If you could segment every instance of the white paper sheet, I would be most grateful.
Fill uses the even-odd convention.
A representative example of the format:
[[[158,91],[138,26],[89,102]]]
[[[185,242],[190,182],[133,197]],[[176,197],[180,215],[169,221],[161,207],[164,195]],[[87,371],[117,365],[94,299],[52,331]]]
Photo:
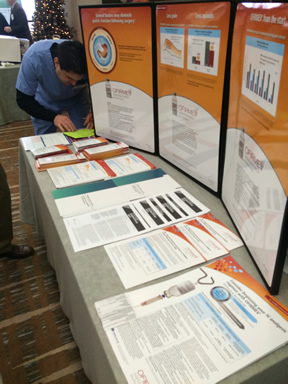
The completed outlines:
[[[107,244],[116,241],[129,238],[146,232],[192,218],[208,212],[210,210],[206,207],[182,188],[163,194],[159,194],[142,199],[139,199],[131,203],[112,207],[91,213],[80,215],[63,219],[75,252]],[[154,201],[156,207],[152,206]]]
[[[106,245],[105,249],[125,288],[127,289],[185,269],[228,254],[230,250],[221,245],[215,237],[218,233],[213,227],[213,235],[199,222],[204,218],[212,214],[207,212],[207,214],[188,221],[148,233],[140,236]],[[232,236],[237,237],[234,233],[227,228],[229,232],[228,241]],[[221,222],[215,218],[213,219],[216,220],[222,234]],[[224,233],[222,239],[227,238]]]
[[[85,162],[77,164],[58,167],[53,168],[47,170],[56,188],[62,188],[74,185],[77,185],[106,179],[108,176],[104,169],[97,164],[94,160],[90,162]]]
[[[96,211],[103,208],[124,203],[158,193],[162,193],[165,191],[173,190],[181,186],[168,175],[161,176],[162,177],[130,184],[117,186],[117,188],[113,188],[72,196],[61,198],[55,200],[59,213],[63,217],[69,217],[90,212]]]
[[[50,134],[33,136],[21,138],[25,151],[27,151],[33,149],[37,149],[61,144],[68,145],[70,144],[67,138],[64,134],[59,132],[60,133],[52,133]]]
[[[114,352],[129,384],[140,384],[144,382],[156,384],[185,384],[189,383],[206,384],[216,383],[278,348],[288,342],[288,308],[283,306],[233,260],[230,255],[211,264],[161,283],[96,302],[95,306]]]

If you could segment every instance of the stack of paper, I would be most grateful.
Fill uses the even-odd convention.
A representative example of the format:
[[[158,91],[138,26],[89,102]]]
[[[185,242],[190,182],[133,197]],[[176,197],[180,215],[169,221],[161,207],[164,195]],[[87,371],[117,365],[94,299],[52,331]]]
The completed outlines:
[[[104,138],[100,137],[96,138],[92,138],[84,140],[76,141],[73,142],[73,146],[76,151],[82,151],[87,148],[99,147],[100,146],[106,145],[108,144],[108,140]]]
[[[87,161],[86,157],[81,153],[75,153],[77,154],[70,153],[72,154],[67,154],[52,156],[47,157],[39,158],[36,160],[35,164],[37,171],[43,171],[52,168],[56,167],[60,167],[68,165],[75,164]]]
[[[126,144],[122,142],[117,142],[119,143],[112,143],[104,146],[93,148],[86,149],[82,152],[87,158],[89,160],[95,160],[107,158],[117,156],[123,154],[125,154],[129,152],[129,146]]]
[[[103,159],[88,161],[84,164],[77,164],[64,167],[58,167],[53,169],[49,169],[48,172],[54,183],[57,188],[61,188],[84,184],[116,177],[125,176],[157,168],[140,154],[134,153],[136,154],[129,154],[105,160]],[[87,160],[81,152],[80,154]]]
[[[68,146],[64,145],[53,145],[51,146],[31,149],[31,152],[34,158],[37,159],[42,157],[46,157],[48,156],[61,154],[68,153],[72,153]]]

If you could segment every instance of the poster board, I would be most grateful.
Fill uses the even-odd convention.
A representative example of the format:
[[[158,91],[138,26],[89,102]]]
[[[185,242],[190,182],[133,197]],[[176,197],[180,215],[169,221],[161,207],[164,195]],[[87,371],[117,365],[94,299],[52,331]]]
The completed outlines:
[[[288,113],[287,106],[288,84],[288,3],[240,3],[237,7],[232,46],[230,93],[225,161],[222,191],[222,200],[236,226],[271,293],[278,294],[287,249],[288,237],[287,201],[288,189],[288,162],[287,158],[288,140]]]
[[[114,141],[122,141],[132,147],[152,153],[155,152],[155,128],[153,69],[152,34],[152,23],[151,6],[146,4],[119,5],[115,6],[95,6],[79,7],[82,32],[87,58],[90,89],[96,134]]]
[[[223,90],[224,86],[231,6],[230,2],[180,3],[161,3],[156,6],[157,66],[158,94],[159,137],[159,152],[162,157],[217,194],[219,187],[220,137],[221,133]]]

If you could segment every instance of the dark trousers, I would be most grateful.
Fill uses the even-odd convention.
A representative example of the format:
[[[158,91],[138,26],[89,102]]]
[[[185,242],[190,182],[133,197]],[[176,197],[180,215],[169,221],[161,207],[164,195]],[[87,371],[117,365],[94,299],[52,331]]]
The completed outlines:
[[[11,244],[13,237],[12,214],[11,209],[11,196],[6,174],[1,164],[0,165],[0,254],[2,254],[10,251],[11,247]]]

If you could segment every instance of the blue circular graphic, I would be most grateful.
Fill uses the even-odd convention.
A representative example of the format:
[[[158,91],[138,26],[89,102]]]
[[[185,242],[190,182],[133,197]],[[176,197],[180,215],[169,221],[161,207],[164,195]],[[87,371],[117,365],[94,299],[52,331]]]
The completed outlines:
[[[226,288],[217,286],[219,287],[214,287],[211,291],[211,293],[212,297],[216,299],[218,301],[226,301],[230,298],[230,294],[228,290]]]
[[[111,46],[109,42],[105,37],[100,35],[96,37],[93,43],[93,52],[95,60],[102,66],[105,67],[109,65],[111,61],[112,57],[112,51]]]

